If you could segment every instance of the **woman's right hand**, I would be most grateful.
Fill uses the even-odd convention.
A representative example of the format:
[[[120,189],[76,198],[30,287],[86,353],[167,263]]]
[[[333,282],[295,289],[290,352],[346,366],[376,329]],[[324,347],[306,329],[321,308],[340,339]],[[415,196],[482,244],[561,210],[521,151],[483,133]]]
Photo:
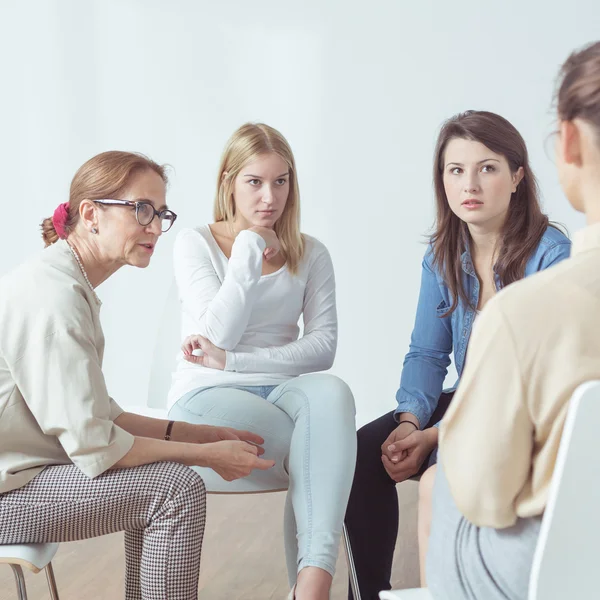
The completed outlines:
[[[404,422],[399,425],[390,435],[381,447],[383,467],[394,482],[401,482],[417,474],[426,458],[436,446],[438,430],[434,427],[423,430],[416,429],[409,423]]]
[[[274,230],[264,227],[257,226],[249,228],[249,231],[253,231],[262,237],[266,243],[266,247],[263,256],[267,262],[277,255],[281,248],[281,245],[278,237]]]
[[[271,460],[262,459],[258,457],[258,446],[241,441],[226,440],[212,443],[204,444],[201,447],[208,452],[204,466],[211,468],[221,476],[225,481],[232,481],[249,475],[254,469],[267,470],[274,466],[275,461]]]

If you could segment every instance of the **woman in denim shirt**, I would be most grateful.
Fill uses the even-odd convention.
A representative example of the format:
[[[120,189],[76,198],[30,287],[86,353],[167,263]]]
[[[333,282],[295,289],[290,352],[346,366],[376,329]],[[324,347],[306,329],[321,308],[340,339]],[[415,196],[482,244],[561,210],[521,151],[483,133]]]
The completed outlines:
[[[421,288],[410,346],[404,361],[396,409],[361,428],[358,433],[358,454],[356,472],[346,515],[346,522],[354,555],[362,600],[377,600],[379,590],[389,589],[393,556],[398,528],[398,506],[395,484],[426,471],[436,460],[438,425],[452,397],[454,389],[444,391],[443,386],[452,353],[459,378],[462,372],[471,331],[478,312],[498,290],[515,281],[551,266],[570,255],[570,240],[551,224],[541,210],[536,180],[530,168],[525,142],[513,125],[499,115],[481,111],[468,111],[452,118],[442,126],[435,151],[434,184],[437,206],[436,226],[422,264]],[[428,514],[420,516],[420,537],[426,539]]]

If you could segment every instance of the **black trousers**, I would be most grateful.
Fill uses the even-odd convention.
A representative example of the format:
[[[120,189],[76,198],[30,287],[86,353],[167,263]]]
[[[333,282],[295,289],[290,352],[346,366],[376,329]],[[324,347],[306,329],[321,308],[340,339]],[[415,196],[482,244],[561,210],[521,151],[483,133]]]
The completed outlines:
[[[391,575],[394,549],[398,533],[399,511],[395,482],[388,475],[381,460],[381,446],[385,440],[398,425],[391,412],[363,426],[358,432],[357,463],[352,488],[347,509],[345,521],[356,567],[358,583],[361,594],[361,600],[379,600],[378,591],[391,589]],[[440,395],[437,407],[427,427],[432,426],[440,421],[447,409],[453,393]],[[423,462],[419,475],[435,462],[434,455]],[[354,600],[350,589],[349,599]],[[437,453],[437,449],[431,453]]]

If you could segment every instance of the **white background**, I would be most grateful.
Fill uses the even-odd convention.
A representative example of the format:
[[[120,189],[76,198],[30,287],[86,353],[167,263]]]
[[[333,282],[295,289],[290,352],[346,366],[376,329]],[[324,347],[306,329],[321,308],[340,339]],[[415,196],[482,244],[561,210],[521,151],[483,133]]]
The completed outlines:
[[[168,202],[180,216],[175,230],[162,238],[149,270],[124,269],[99,288],[107,344],[105,370],[111,394],[123,405],[145,405],[153,346],[171,275],[171,252],[176,229],[210,221],[218,161],[226,139],[243,121],[263,121],[281,130],[291,143],[298,163],[304,231],[320,238],[330,248],[337,274],[340,329],[339,348],[334,371],[351,385],[357,400],[359,425],[391,409],[413,323],[425,237],[434,217],[431,178],[432,150],[441,121],[459,111],[472,108],[496,111],[512,121],[527,141],[549,215],[574,231],[584,224],[563,199],[552,162],[552,144],[544,143],[554,124],[551,99],[558,67],[572,49],[600,37],[600,4],[597,0],[494,2],[440,0],[347,2],[131,0],[48,0],[39,2],[0,0],[0,160],[2,179],[1,275],[43,247],[37,225],[67,198],[70,181],[77,168],[94,154],[111,149],[140,151],[173,166]]]

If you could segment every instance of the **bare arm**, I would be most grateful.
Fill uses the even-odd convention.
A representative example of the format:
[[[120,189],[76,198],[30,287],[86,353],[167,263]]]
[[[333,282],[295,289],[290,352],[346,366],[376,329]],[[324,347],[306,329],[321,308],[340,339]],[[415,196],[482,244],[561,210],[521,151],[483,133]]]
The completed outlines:
[[[114,423],[129,433],[137,437],[142,437],[163,440],[166,433],[167,426],[169,422],[168,420],[149,417],[133,413],[123,412],[114,420]],[[178,441],[190,441],[183,439],[177,439],[172,435],[172,439]]]
[[[174,421],[170,436],[170,441],[199,444],[203,444],[227,440],[242,440],[260,446],[265,442],[261,436],[249,431],[230,428],[188,423],[181,421]],[[133,413],[123,412],[113,421],[116,425],[136,437],[148,438],[156,440],[164,440],[169,420],[149,417]],[[259,455],[263,453],[263,449],[259,448]]]
[[[253,469],[266,470],[274,466],[274,461],[258,458],[258,447],[246,442],[229,440],[199,445],[194,443],[174,442],[141,437],[135,437],[133,447],[110,469],[123,468],[129,468],[162,461],[176,462],[190,466],[209,467],[216,471],[223,479],[230,481],[249,475]]]
[[[114,469],[134,467],[155,462],[164,461],[178,462],[190,466],[209,466],[211,450],[210,445],[202,445],[179,442],[170,442],[144,437],[136,436],[132,447],[128,453],[110,468]]]
[[[115,424],[129,433],[137,437],[148,438],[155,440],[164,440],[169,420],[149,417],[132,413],[124,412],[115,419]],[[211,433],[220,428],[215,428],[205,425],[196,425],[184,422],[178,421],[174,423],[171,432],[171,441],[177,442],[202,443],[217,441],[222,438],[216,439]],[[246,440],[257,444],[261,444],[265,442],[257,435],[255,440],[249,439]],[[240,439],[239,436],[235,436],[221,439]]]

